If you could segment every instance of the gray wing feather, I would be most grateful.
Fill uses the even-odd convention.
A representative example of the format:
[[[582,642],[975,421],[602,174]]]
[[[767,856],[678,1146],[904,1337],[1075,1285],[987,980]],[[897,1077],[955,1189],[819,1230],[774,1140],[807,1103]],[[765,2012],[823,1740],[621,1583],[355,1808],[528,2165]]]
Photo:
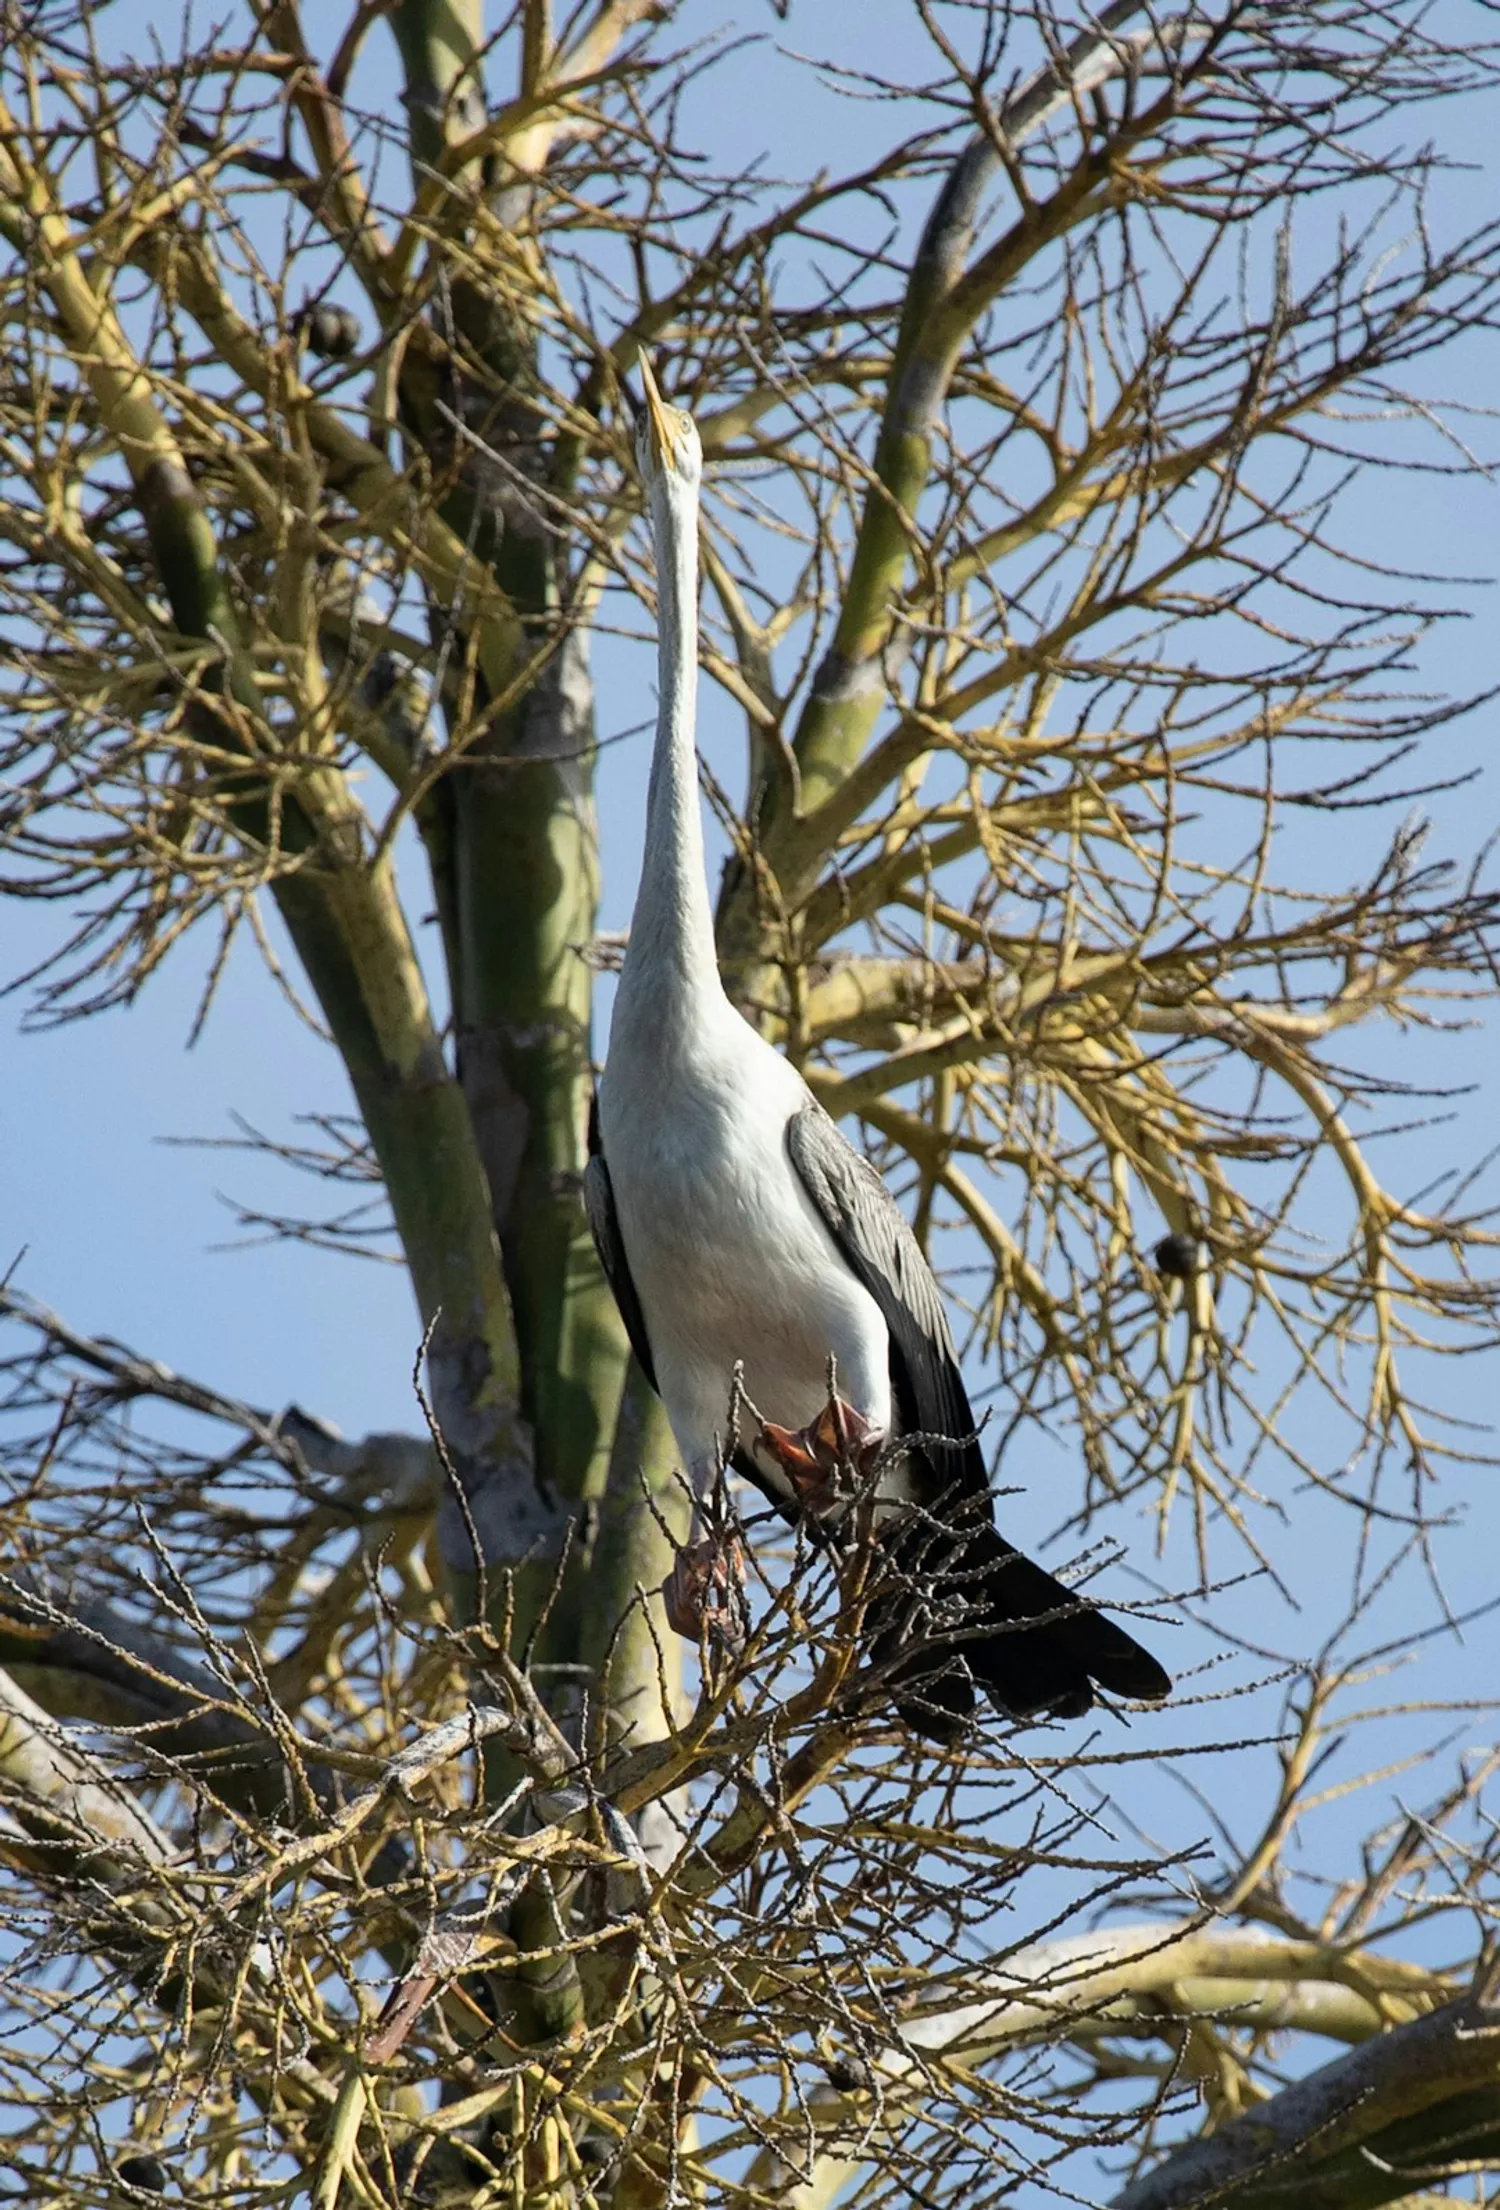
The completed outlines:
[[[892,1373],[902,1425],[909,1431],[952,1438],[956,1448],[932,1468],[941,1487],[957,1486],[961,1493],[989,1494],[987,1477],[938,1285],[907,1221],[875,1168],[849,1143],[821,1107],[811,1100],[788,1124],[787,1147],[794,1168],[850,1268],[877,1303],[891,1336]]]
[[[986,1473],[937,1284],[907,1223],[876,1171],[845,1139],[822,1109],[811,1101],[788,1125],[787,1144],[792,1163],[847,1263],[878,1304],[890,1331],[892,1376],[901,1423],[907,1430],[954,1438],[951,1453],[923,1452],[938,1487],[955,1491],[955,1552],[945,1560],[940,1542],[922,1555],[919,1535],[917,1565],[940,1578],[958,1562],[958,1580],[983,1597],[999,1627],[994,1634],[964,1643],[966,1660],[987,1692],[1013,1715],[1081,1715],[1092,1703],[1091,1681],[1121,1696],[1154,1702],[1168,1694],[1172,1683],[1162,1667],[1127,1632],[1011,1546],[994,1528]],[[970,1708],[963,1691],[947,1686],[919,1645],[897,1673],[906,1684],[912,1724],[939,1737]]]
[[[629,1267],[600,1136],[596,1106],[591,1106],[588,1135],[590,1155],[583,1177],[582,1190],[585,1211],[601,1265],[620,1312],[631,1348],[653,1390],[659,1394],[649,1337],[641,1304]]]

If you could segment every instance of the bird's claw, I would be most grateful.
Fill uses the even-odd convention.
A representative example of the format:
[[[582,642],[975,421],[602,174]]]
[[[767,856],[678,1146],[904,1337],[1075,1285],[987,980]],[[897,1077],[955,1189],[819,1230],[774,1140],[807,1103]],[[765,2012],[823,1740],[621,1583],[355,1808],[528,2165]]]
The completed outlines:
[[[885,1441],[884,1433],[848,1403],[834,1395],[811,1424],[796,1432],[762,1419],[761,1439],[786,1476],[803,1509],[818,1518],[826,1517],[850,1500],[849,1474],[862,1481],[871,1474]]]
[[[697,1644],[706,1636],[733,1656],[745,1643],[748,1623],[745,1595],[745,1552],[739,1537],[709,1535],[681,1547],[662,1591],[667,1620],[674,1632]]]

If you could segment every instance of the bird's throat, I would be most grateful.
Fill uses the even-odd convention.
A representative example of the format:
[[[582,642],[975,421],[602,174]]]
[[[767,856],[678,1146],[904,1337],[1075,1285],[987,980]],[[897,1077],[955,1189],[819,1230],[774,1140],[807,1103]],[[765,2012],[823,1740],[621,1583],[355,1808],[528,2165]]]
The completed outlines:
[[[658,585],[659,669],[658,719],[649,786],[643,867],[613,1026],[611,1051],[645,1023],[657,1031],[669,1022],[688,1027],[722,1002],[706,876],[696,749],[698,541],[696,488],[677,477],[662,477],[655,486],[652,506]]]

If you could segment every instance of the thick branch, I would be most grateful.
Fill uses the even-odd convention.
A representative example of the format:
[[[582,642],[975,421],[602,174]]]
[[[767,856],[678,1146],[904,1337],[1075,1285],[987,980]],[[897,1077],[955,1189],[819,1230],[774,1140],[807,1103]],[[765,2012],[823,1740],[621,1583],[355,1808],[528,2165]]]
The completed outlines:
[[[1241,2210],[1295,2205],[1295,2210],[1361,2210],[1400,2198],[1446,2163],[1472,2157],[1492,2157],[1500,2137],[1500,2015],[1490,1990],[1485,1988],[1374,2039],[1318,2070],[1210,2136],[1187,2142],[1117,2196],[1111,2210],[1197,2210],[1210,2204]]]

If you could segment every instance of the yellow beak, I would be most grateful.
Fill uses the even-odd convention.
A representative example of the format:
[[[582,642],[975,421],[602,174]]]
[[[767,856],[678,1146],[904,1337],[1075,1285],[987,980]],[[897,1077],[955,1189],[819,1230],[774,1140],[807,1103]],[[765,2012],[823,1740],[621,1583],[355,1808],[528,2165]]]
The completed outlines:
[[[675,467],[675,447],[668,411],[662,397],[646,353],[642,350],[639,356],[639,367],[645,391],[648,416],[652,426],[658,461],[663,467]]]

